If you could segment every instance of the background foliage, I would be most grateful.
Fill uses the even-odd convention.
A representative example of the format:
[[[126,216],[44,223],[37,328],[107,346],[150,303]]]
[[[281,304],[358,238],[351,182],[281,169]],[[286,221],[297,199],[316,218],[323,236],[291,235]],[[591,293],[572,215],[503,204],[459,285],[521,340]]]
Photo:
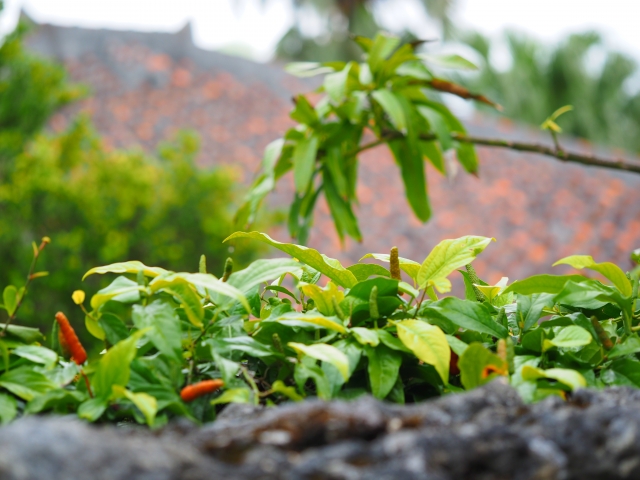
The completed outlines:
[[[71,305],[70,293],[78,283],[87,264],[100,264],[133,257],[145,258],[177,270],[193,269],[202,253],[209,255],[211,269],[221,269],[229,250],[220,243],[232,230],[232,214],[236,191],[232,171],[219,169],[214,171],[196,167],[195,162],[200,142],[195,134],[184,132],[171,142],[160,145],[156,155],[107,148],[86,118],[77,118],[66,131],[59,134],[41,132],[48,118],[62,106],[77,98],[86,90],[69,82],[62,67],[27,53],[21,45],[25,31],[21,26],[0,48],[0,64],[3,74],[0,80],[0,255],[1,261],[0,284],[19,284],[23,282],[24,266],[28,261],[26,248],[34,238],[51,237],[50,253],[40,266],[52,275],[38,284],[21,311],[21,315],[38,325],[48,324],[52,314]],[[256,249],[248,246],[238,252],[237,262],[244,263],[251,258]]]

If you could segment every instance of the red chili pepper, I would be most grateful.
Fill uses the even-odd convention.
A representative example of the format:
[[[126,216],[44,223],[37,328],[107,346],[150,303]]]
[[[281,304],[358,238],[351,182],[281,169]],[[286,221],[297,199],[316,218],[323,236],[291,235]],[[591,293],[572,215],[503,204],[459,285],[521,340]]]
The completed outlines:
[[[203,381],[184,387],[181,392],[181,396],[182,400],[186,402],[190,402],[201,396],[214,392],[223,386],[224,386],[224,382],[219,379],[214,380],[207,380]]]
[[[86,361],[87,355],[74,330],[71,326],[65,314],[59,311],[55,316],[55,318],[58,323],[60,330],[60,342],[63,350],[68,350],[71,355],[71,360],[80,365]]]

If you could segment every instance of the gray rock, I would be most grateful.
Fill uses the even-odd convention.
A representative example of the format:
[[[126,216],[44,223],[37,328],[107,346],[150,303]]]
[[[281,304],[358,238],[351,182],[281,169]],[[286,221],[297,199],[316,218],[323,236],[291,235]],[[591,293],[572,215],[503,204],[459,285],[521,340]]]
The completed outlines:
[[[489,480],[510,479],[611,479],[640,478],[640,391],[626,388],[576,392],[567,403],[553,397],[534,405],[524,405],[513,388],[497,381],[484,387],[462,395],[452,395],[421,404],[402,406],[386,404],[367,397],[351,402],[324,402],[317,400],[271,408],[228,406],[214,423],[200,427],[179,420],[156,432],[131,427],[92,426],[67,417],[26,417],[0,429],[0,479],[72,480],[77,479],[226,479],[339,480],[408,479],[442,480],[467,479]]]

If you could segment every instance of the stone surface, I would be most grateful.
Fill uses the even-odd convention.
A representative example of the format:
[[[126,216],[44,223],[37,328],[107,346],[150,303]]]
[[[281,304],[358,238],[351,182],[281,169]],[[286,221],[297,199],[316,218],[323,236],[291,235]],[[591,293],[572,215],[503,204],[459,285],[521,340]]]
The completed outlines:
[[[514,390],[498,381],[466,394],[450,396],[418,405],[395,406],[366,397],[350,403],[311,401],[266,409],[242,405],[229,406],[214,423],[200,428],[180,420],[155,433],[139,428],[88,425],[72,418],[40,417],[23,418],[0,430],[0,478],[9,480],[26,479],[50,480],[99,479],[119,480],[272,479],[345,479],[435,479],[616,479],[640,477],[640,391],[626,388],[577,392],[567,403],[554,397],[534,405],[524,405]]]

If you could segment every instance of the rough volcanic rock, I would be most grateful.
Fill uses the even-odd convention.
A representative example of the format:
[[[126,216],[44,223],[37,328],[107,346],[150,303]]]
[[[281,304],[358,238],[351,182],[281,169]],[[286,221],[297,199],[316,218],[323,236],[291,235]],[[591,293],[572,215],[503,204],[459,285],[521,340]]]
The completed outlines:
[[[313,401],[265,409],[244,405],[230,405],[214,423],[200,428],[180,420],[159,431],[151,432],[141,428],[119,428],[111,426],[92,426],[71,418],[53,417],[27,417],[0,429],[0,479],[72,480],[79,479],[147,480],[200,479],[309,479],[357,480],[362,479],[487,479],[607,479],[640,478],[640,391],[626,388],[577,392],[567,403],[554,397],[534,405],[524,405],[513,389],[497,381],[484,387],[462,395],[453,395],[422,404],[403,406],[386,404],[367,397],[350,403]]]

